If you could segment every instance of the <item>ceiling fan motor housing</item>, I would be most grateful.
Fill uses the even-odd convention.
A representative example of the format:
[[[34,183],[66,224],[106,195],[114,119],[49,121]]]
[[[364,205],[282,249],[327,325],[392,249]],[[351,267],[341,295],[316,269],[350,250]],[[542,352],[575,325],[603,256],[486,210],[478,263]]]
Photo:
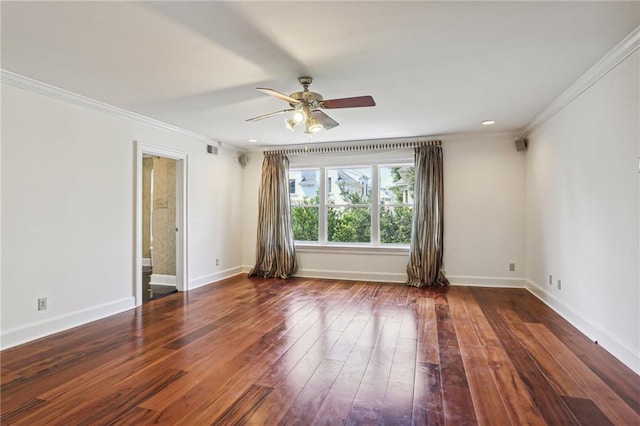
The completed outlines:
[[[291,94],[290,97],[297,100],[301,101],[301,103],[305,104],[312,108],[320,107],[320,103],[322,102],[323,98],[320,94],[313,92],[307,91],[302,92],[296,92]],[[289,104],[293,107],[299,106],[299,104]]]

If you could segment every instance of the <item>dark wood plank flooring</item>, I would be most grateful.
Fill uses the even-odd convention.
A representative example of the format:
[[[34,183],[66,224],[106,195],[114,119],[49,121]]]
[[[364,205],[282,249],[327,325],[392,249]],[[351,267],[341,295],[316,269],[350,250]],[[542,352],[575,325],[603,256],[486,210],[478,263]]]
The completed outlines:
[[[472,424],[503,425],[640,424],[640,377],[592,342],[525,290],[460,287],[418,289],[395,284],[309,279],[249,279],[243,275],[185,293],[177,293],[123,313],[1,352],[1,423],[33,425],[234,424],[318,424],[455,425]]]

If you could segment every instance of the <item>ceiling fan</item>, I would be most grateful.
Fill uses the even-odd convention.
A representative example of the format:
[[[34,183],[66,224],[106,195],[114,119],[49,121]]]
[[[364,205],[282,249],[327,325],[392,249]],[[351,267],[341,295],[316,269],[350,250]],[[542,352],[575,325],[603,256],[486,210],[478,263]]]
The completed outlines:
[[[257,90],[268,95],[273,96],[288,102],[291,108],[254,117],[245,121],[257,121],[277,115],[292,112],[291,117],[285,121],[288,128],[293,131],[296,125],[305,125],[305,133],[310,135],[322,129],[329,130],[340,125],[334,120],[322,111],[322,109],[328,109],[362,107],[368,107],[376,105],[372,96],[364,96],[324,100],[322,95],[307,90],[312,83],[313,79],[305,76],[298,79],[299,83],[303,86],[303,91],[293,93],[288,96],[272,89],[266,88],[257,88]]]

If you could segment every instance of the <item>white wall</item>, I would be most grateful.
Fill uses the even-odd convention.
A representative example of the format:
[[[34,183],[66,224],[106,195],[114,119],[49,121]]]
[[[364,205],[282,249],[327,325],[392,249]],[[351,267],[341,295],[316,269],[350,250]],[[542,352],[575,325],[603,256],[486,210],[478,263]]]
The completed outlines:
[[[531,290],[589,336],[640,374],[640,308],[639,238],[640,208],[638,160],[640,156],[640,52],[637,51],[531,134],[529,138],[530,146],[526,156],[526,204],[527,278]],[[553,276],[553,285],[548,284],[548,275]],[[557,287],[558,278],[562,281],[561,291]]]
[[[242,233],[241,204],[242,169],[234,160],[236,153],[223,147],[218,157],[207,154],[204,141],[63,101],[3,83],[2,88],[2,302],[2,344],[3,348],[129,308],[134,305],[135,141],[185,152],[188,156],[188,215],[189,289],[240,271],[242,263],[242,242],[237,236]],[[37,300],[47,296],[49,309],[37,312]],[[215,258],[221,258],[221,266],[215,266]]]
[[[452,283],[490,285],[519,286],[524,284],[525,270],[524,237],[524,153],[516,151],[513,136],[497,138],[478,138],[444,143],[445,189],[445,268]],[[509,263],[515,263],[515,271],[509,272]]]
[[[443,137],[443,148],[445,177],[445,267],[447,275],[453,284],[519,286],[524,285],[524,155],[515,151],[513,135],[489,137]],[[400,252],[386,251],[333,249],[323,250],[297,249],[300,276],[402,282],[406,281],[406,267],[408,260],[408,249]],[[257,202],[262,153],[253,153],[245,174],[245,225],[250,231],[244,237],[244,259],[245,269],[251,268],[255,261]],[[318,156],[289,156],[292,166],[320,165],[328,163],[357,165],[377,158],[384,162],[405,159],[413,161],[413,150],[348,156],[342,155],[327,161],[325,154]],[[516,263],[516,271],[508,272],[509,263]]]

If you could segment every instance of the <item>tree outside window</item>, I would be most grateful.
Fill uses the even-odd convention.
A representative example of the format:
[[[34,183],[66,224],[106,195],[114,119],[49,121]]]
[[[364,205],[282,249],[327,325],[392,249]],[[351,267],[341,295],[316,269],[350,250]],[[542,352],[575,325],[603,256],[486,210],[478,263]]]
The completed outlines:
[[[383,244],[409,244],[411,240],[411,236],[413,212],[413,199],[415,183],[415,168],[411,165],[380,167],[379,171],[380,181],[380,195],[379,200],[380,206],[379,210],[380,216],[379,224],[380,228],[380,242]]]
[[[294,240],[299,241],[311,242],[319,240],[319,170],[317,169],[309,170],[290,170],[290,180],[296,183],[290,192],[290,196],[292,209],[292,223]]]
[[[327,179],[337,184],[332,186],[332,191],[327,191],[327,242],[371,243],[371,167],[351,168],[327,169]]]

